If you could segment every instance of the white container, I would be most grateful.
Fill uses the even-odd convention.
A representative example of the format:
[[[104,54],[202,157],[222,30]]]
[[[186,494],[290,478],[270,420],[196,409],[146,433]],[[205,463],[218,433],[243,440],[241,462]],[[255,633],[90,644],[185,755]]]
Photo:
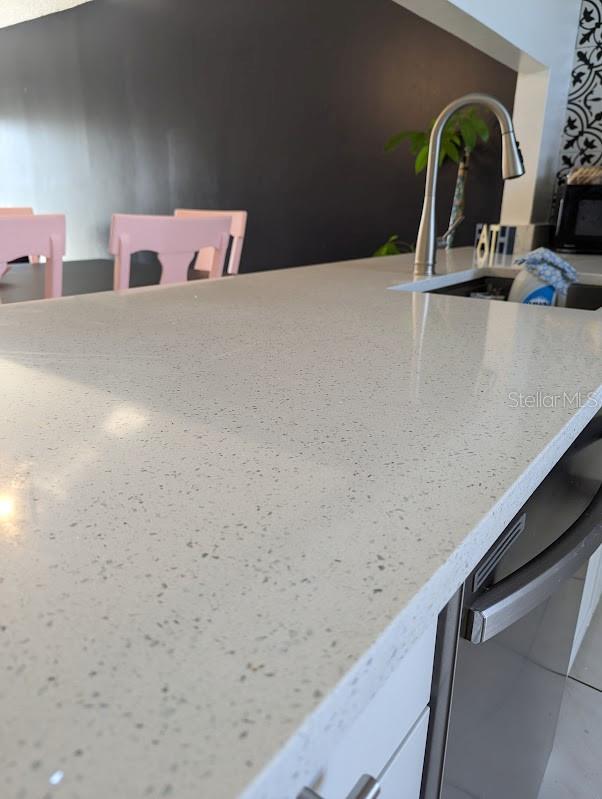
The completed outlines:
[[[526,270],[522,270],[517,276],[514,281],[508,299],[508,301],[534,305],[551,306],[556,304],[557,296],[557,291],[554,287],[540,279]]]

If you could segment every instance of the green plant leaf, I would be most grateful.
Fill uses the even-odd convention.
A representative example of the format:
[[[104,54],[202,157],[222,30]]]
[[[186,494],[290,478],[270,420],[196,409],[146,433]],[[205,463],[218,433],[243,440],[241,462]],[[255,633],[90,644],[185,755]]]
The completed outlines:
[[[454,142],[450,138],[445,144],[444,152],[446,156],[447,156],[456,163],[459,163],[460,157],[460,153],[458,148]]]
[[[460,128],[460,123],[463,117],[461,113],[458,112],[452,116],[448,122],[446,127],[448,127],[453,133],[457,133]]]
[[[415,245],[399,239],[399,236],[396,234],[389,237],[390,238],[373,253],[373,257],[379,257],[389,255],[397,255],[405,253],[410,253],[415,251]]]
[[[421,172],[427,165],[429,149],[428,144],[425,144],[420,150],[416,156],[415,165],[415,173],[417,174]]]
[[[489,140],[489,128],[486,122],[479,114],[475,107],[470,107],[454,114],[446,125],[442,133],[439,162],[441,166],[447,157],[459,164],[462,153],[470,153],[476,146],[479,139],[485,142]],[[410,151],[415,157],[415,171],[417,175],[427,166],[431,132],[435,121],[432,120],[426,131],[407,130],[399,132],[390,138],[385,146],[385,151],[391,151],[399,147],[402,142],[409,140]]]
[[[442,142],[452,141],[459,146],[461,144],[461,140],[457,128],[453,127],[448,123],[443,130],[442,135]]]
[[[389,138],[385,144],[385,150],[390,151],[395,149],[409,136],[409,132],[405,131],[393,135]]]
[[[373,257],[381,257],[389,255],[397,255],[401,253],[396,243],[398,239],[398,235],[391,235],[389,239],[374,252]]]
[[[404,141],[409,139],[410,143],[410,148],[413,154],[416,154],[428,141],[428,137],[426,133],[422,131],[401,131],[393,136],[385,143],[385,151],[392,151],[401,145]]]
[[[467,150],[472,151],[476,145],[477,141],[477,132],[471,119],[467,117],[460,119],[459,124],[464,146]]]
[[[395,149],[405,140],[412,137],[419,132],[413,131],[402,131],[392,136],[386,143],[385,146],[385,151],[390,151]]]
[[[475,116],[472,121],[476,134],[480,137],[483,142],[488,142],[490,135],[489,128],[487,124],[481,117]]]
[[[428,147],[429,137],[423,132],[417,131],[412,133],[410,137],[411,145],[411,151],[415,156],[426,144]]]

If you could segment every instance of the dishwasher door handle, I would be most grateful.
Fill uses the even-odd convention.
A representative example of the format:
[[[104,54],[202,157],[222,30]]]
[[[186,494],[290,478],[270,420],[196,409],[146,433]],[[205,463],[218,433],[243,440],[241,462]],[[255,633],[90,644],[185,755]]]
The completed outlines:
[[[595,552],[602,543],[602,489],[600,489],[586,510],[566,532],[538,556],[474,600],[468,609],[463,637],[474,644],[484,643],[509,627],[550,597],[565,580],[573,576],[578,570]]]

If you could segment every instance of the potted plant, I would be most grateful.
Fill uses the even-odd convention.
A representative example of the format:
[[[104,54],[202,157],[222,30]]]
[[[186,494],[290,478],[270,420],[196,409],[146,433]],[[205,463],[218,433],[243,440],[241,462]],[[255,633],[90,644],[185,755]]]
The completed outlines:
[[[440,167],[447,158],[458,165],[458,169],[449,228],[442,238],[448,248],[452,247],[455,232],[464,218],[465,187],[471,155],[479,141],[487,142],[489,138],[489,128],[485,120],[474,107],[460,110],[452,116],[443,130],[439,160]],[[390,138],[384,147],[388,151],[393,151],[405,141],[409,141],[411,151],[415,158],[415,173],[419,174],[425,169],[428,161],[430,136],[434,121],[433,119],[426,131],[401,131]],[[373,255],[378,256],[400,254],[403,250],[398,247],[400,243],[397,236],[392,236]]]

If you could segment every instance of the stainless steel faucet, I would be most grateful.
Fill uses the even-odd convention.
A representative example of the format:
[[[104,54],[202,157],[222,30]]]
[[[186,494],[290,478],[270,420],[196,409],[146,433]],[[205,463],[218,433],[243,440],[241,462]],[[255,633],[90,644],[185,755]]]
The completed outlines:
[[[417,240],[414,274],[418,276],[433,275],[435,271],[437,240],[435,221],[435,205],[441,138],[444,127],[452,115],[461,108],[468,105],[483,105],[495,114],[502,132],[502,175],[505,180],[522,176],[525,170],[521,153],[515,135],[511,116],[503,104],[491,96],[479,93],[472,93],[457,99],[444,108],[437,118],[431,132],[423,209]]]

